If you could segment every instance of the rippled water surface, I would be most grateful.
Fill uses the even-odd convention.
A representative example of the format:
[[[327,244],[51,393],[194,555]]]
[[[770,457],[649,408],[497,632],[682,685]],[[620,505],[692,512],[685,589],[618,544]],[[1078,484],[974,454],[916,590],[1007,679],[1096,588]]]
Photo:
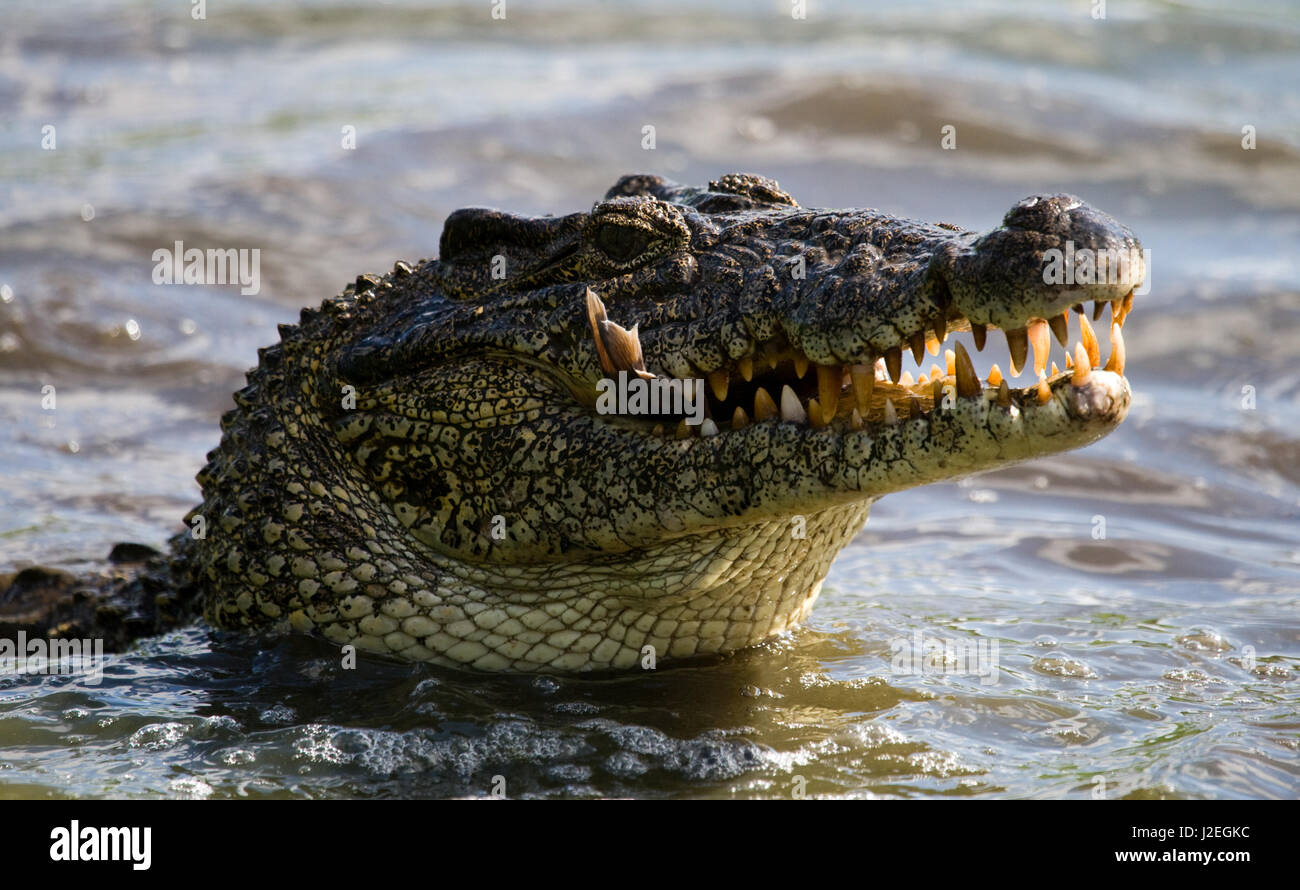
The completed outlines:
[[[864,206],[986,230],[1023,195],[1072,191],[1131,225],[1152,252],[1152,286],[1125,327],[1135,406],[1118,432],[1082,452],[885,498],[836,563],[808,625],[764,647],[717,660],[616,677],[493,677],[368,661],[345,672],[332,646],[305,638],[262,644],[190,627],[109,659],[103,678],[0,676],[0,796],[484,796],[502,775],[510,795],[733,796],[922,796],[1292,797],[1300,793],[1300,250],[1300,20],[1289,4],[1108,4],[1109,19],[1093,21],[1088,3],[812,3],[808,21],[791,21],[787,5],[509,3],[506,22],[490,20],[487,4],[220,3],[194,22],[186,4],[31,2],[5,4],[0,64],[0,572],[34,563],[96,566],[116,540],[162,545],[198,497],[193,477],[258,346],[276,341],[276,327],[361,273],[434,254],[443,218],[469,203],[553,214],[585,209],[623,172],[652,171],[699,184],[735,169],[772,175],[805,206]],[[152,285],[152,251],[174,243],[261,249],[262,290]],[[996,658],[981,677],[949,659],[899,666],[894,655],[918,640],[922,649],[965,642]],[[956,127],[957,150],[939,148],[940,127]],[[56,386],[57,411],[41,410],[43,386]],[[357,149],[341,149],[343,128],[355,127]],[[642,148],[644,126],[655,126],[656,148]]]

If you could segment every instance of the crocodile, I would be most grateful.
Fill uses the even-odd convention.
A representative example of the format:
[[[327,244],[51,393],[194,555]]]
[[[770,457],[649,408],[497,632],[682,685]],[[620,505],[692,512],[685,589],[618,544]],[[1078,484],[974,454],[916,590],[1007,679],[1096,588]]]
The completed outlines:
[[[397,263],[388,275],[366,275],[280,330],[280,343],[265,348],[221,422],[222,438],[197,476],[203,497],[164,553],[119,547],[105,571],[89,580],[35,567],[17,573],[0,596],[0,632],[104,639],[112,649],[203,616],[213,628],[273,635],[298,631],[397,659],[502,671],[599,671],[740,650],[793,628],[808,615],[834,557],[860,530],[876,497],[1084,446],[1117,428],[1131,404],[1121,327],[1146,272],[1138,239],[1118,221],[1069,194],[1022,199],[986,234],[900,219],[872,209],[804,209],[771,178],[731,173],[699,189],[653,175],[624,175],[589,212],[532,218],[484,208],[457,209],[444,223],[437,259]],[[1001,360],[980,376],[962,339],[983,351],[992,327],[1006,338]],[[1057,281],[1049,272],[1050,259],[1092,252],[1095,273]],[[602,398],[616,381],[623,392],[661,385],[664,403]],[[1109,305],[1111,352],[1104,366],[1094,326]],[[1079,340],[1048,368],[1053,339],[1067,347],[1071,309],[1078,315]],[[903,370],[906,353],[921,367],[928,352],[937,359],[926,373]]]

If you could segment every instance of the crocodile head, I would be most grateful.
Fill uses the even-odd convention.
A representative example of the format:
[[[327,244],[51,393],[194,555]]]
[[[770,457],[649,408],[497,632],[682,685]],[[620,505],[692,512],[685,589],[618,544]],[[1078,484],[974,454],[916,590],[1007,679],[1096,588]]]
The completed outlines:
[[[651,646],[659,657],[730,651],[783,631],[807,615],[835,553],[860,529],[872,500],[885,493],[1083,446],[1118,426],[1130,405],[1119,327],[1144,274],[1138,241],[1112,218],[1067,195],[1026,198],[986,235],[900,220],[875,211],[803,209],[770,179],[731,174],[699,190],[651,176],[626,176],[589,212],[533,219],[481,208],[457,211],[446,221],[438,259],[368,277],[282,331],[223,422],[225,437],[199,478],[206,500],[196,511],[217,526],[186,546],[191,569],[207,593],[207,616],[219,626],[283,624],[400,657],[499,669],[582,669],[636,665]],[[1006,334],[1000,364],[979,377],[964,347],[943,350],[949,335],[968,330],[981,350],[991,326]],[[1112,306],[1112,353],[1104,369],[1084,305]],[[1077,308],[1082,332],[1064,372],[1047,365],[1051,338],[1067,343],[1069,308]],[[1053,280],[1052,253],[1098,260],[1069,284]],[[928,349],[938,366],[915,379],[901,368],[905,351],[922,363]],[[669,396],[659,405],[636,401],[636,393]],[[1025,367],[1024,387],[1010,385],[1011,369]]]

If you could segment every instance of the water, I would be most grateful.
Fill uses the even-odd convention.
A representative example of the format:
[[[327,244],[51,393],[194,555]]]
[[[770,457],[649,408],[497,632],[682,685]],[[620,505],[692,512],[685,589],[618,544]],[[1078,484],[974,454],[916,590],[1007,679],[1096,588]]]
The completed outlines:
[[[103,677],[0,677],[0,796],[296,796],[487,795],[500,775],[509,795],[786,796],[799,784],[812,796],[1295,797],[1300,789],[1300,370],[1300,16],[1290,4],[1109,4],[1106,21],[1092,20],[1088,3],[812,4],[807,21],[791,21],[787,4],[509,3],[507,21],[491,21],[485,4],[220,3],[194,22],[185,3],[31,2],[5,4],[0,52],[0,571],[35,563],[93,567],[119,539],[162,545],[198,497],[193,477],[258,346],[276,341],[275,328],[356,276],[434,253],[443,217],[471,203],[553,214],[585,209],[623,172],[652,171],[699,184],[735,169],[766,173],[808,206],[866,206],[985,230],[1022,195],[1071,190],[1130,224],[1153,254],[1152,286],[1125,327],[1135,406],[1119,431],[1087,450],[965,481],[888,496],[834,566],[808,625],[763,647],[713,661],[614,678],[490,677],[371,661],[344,672],[332,646],[304,638],[263,645],[190,627],[109,659]],[[152,285],[152,251],[173,243],[261,249],[261,290]],[[916,638],[997,648],[997,672],[987,676],[893,662]],[[939,149],[942,126],[956,127],[957,150]],[[55,386],[56,411],[41,409],[44,386]],[[55,149],[40,149],[45,125],[54,126]],[[355,127],[357,149],[341,148],[345,127]],[[1242,149],[1243,127],[1254,127],[1256,149]]]

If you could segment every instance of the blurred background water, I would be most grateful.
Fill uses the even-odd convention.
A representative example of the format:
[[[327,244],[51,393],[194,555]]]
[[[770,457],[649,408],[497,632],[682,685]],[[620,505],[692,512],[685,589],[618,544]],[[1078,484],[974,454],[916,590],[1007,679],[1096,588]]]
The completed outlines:
[[[502,21],[489,3],[219,2],[196,21],[189,3],[7,0],[0,24],[0,572],[35,563],[95,566],[119,539],[161,546],[199,495],[193,478],[246,369],[282,323],[363,273],[434,254],[445,215],[467,204],[555,214],[587,209],[622,173],[648,171],[699,184],[734,170],[773,176],[805,206],[860,206],[987,230],[1023,195],[1069,190],[1123,220],[1152,252],[1152,286],[1125,327],[1135,405],[1120,431],[1080,453],[888,497],[834,567],[808,626],[759,649],[716,661],[619,678],[491,677],[377,663],[341,672],[332,646],[297,638],[267,648],[189,628],[111,658],[101,685],[70,677],[0,676],[0,795],[356,796],[486,794],[497,774],[516,795],[788,796],[799,775],[811,795],[1296,797],[1300,789],[1300,370],[1300,10],[1290,2],[1109,2],[1098,20],[1092,2],[810,2],[801,21],[786,2],[506,2]],[[153,285],[153,251],[179,240],[188,246],[261,249],[261,288]],[[916,634],[1000,646],[996,685],[968,675],[891,671],[891,644]],[[56,387],[57,410],[42,410],[43,386]],[[946,126],[955,127],[957,150],[939,147]]]

